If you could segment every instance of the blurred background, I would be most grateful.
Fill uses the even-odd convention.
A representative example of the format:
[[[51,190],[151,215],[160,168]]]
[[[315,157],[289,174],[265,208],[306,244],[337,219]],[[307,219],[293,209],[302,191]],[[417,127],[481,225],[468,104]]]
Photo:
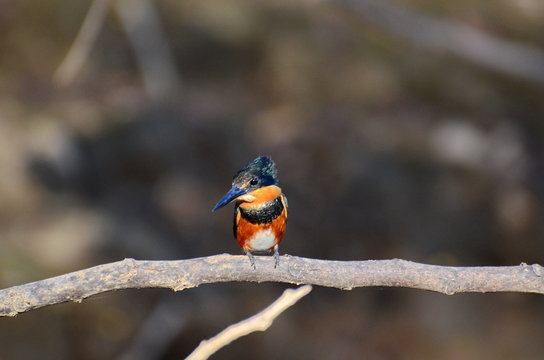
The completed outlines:
[[[541,0],[497,1],[354,0],[304,1],[214,0],[0,1],[0,287],[5,288],[128,257],[140,259],[178,259],[241,251],[231,233],[232,210],[209,211],[229,187],[234,172],[258,155],[271,155],[278,165],[280,181],[290,203],[289,225],[280,253],[316,258],[346,260],[399,258],[426,263],[463,266],[544,263],[544,37],[544,4]],[[319,288],[281,316],[268,331],[242,338],[216,354],[213,359],[544,359],[544,305],[542,296],[527,294],[468,294],[448,296],[407,289],[364,288],[348,292]],[[287,284],[211,284],[177,293],[165,290],[132,290],[101,294],[78,304],[62,304],[0,320],[0,360],[183,359],[203,339],[269,305]]]

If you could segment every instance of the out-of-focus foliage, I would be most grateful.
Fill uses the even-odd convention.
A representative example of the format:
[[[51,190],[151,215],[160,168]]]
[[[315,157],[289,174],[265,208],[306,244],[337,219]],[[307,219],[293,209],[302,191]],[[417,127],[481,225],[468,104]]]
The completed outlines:
[[[0,1],[0,284],[3,288],[123,258],[174,259],[240,251],[231,236],[230,210],[210,214],[211,208],[228,187],[235,170],[259,154],[270,154],[279,166],[281,184],[289,198],[290,218],[281,253],[330,259],[400,258],[443,265],[511,265],[544,261],[544,88],[440,53],[432,53],[364,22],[334,2],[205,0],[159,1],[153,3],[163,31],[155,34],[166,45],[176,70],[166,94],[151,97],[144,79],[153,79],[152,69],[142,67],[138,56],[153,57],[130,42],[118,6],[109,11],[85,64],[70,86],[57,86],[51,79],[70,47],[91,3],[79,1]],[[216,355],[220,359],[537,359],[543,358],[544,309],[541,296],[513,294],[461,295],[450,297],[410,290],[369,288],[345,292],[320,288],[278,320],[270,330],[241,339]],[[104,294],[77,304],[66,304],[35,311],[10,319],[0,319],[0,359],[177,359],[189,353],[204,338],[264,307],[280,294],[284,284],[222,284],[177,293],[149,290]],[[544,8],[540,0],[478,2],[414,1],[397,3],[442,19],[462,22],[496,36],[543,50]]]

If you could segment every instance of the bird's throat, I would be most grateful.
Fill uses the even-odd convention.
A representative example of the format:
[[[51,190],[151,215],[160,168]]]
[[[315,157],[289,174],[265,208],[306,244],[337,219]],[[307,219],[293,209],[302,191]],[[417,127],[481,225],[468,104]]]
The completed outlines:
[[[264,204],[274,200],[281,194],[281,190],[278,186],[272,185],[257,189],[239,197],[236,200],[240,207],[248,209],[261,207]]]

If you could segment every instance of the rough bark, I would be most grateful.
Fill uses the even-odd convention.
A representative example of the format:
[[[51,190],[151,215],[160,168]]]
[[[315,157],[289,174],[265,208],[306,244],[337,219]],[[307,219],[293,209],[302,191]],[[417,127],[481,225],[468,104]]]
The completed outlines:
[[[321,260],[290,256],[282,256],[279,267],[275,268],[273,257],[257,257],[256,269],[252,269],[246,256],[235,256],[223,254],[193,259],[170,261],[152,261],[128,259],[98,266],[51,278],[0,290],[0,316],[11,316],[45,306],[70,301],[79,302],[92,295],[114,290],[133,288],[168,288],[178,291],[208,283],[239,281],[264,282],[279,282],[297,284],[307,284],[337,288],[347,290],[358,287],[380,286],[387,287],[405,287],[433,291],[450,295],[463,292],[524,292],[544,294],[544,268],[538,264],[496,267],[455,267],[421,264],[398,259],[387,260],[343,261]]]

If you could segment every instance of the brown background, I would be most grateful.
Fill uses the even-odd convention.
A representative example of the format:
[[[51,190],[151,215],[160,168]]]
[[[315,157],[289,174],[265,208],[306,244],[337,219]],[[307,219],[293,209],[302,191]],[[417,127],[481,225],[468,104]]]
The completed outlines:
[[[231,208],[211,214],[211,208],[229,187],[234,171],[259,155],[271,155],[279,167],[280,183],[289,199],[290,217],[281,252],[300,256],[339,260],[397,258],[442,265],[509,265],[544,262],[543,222],[544,148],[544,86],[537,75],[523,78],[464,59],[462,55],[423,46],[366,20],[338,2],[215,0],[156,1],[132,27],[127,27],[138,5],[116,6],[106,15],[95,43],[69,85],[61,86],[52,76],[72,45],[91,3],[87,2],[0,0],[0,287],[4,288],[127,257],[142,259],[177,259],[240,251],[231,234]],[[267,332],[253,334],[220,351],[213,359],[544,359],[544,301],[541,296],[524,294],[476,294],[448,296],[413,290],[368,288],[348,292],[318,288],[280,318]],[[0,360],[178,359],[188,354],[199,341],[267,306],[287,286],[278,284],[217,284],[175,293],[164,290],[134,290],[98,295],[79,304],[63,304],[0,320]],[[398,1],[394,3],[441,21],[453,21],[484,32],[499,40],[523,44],[543,56],[544,9],[541,1]]]

